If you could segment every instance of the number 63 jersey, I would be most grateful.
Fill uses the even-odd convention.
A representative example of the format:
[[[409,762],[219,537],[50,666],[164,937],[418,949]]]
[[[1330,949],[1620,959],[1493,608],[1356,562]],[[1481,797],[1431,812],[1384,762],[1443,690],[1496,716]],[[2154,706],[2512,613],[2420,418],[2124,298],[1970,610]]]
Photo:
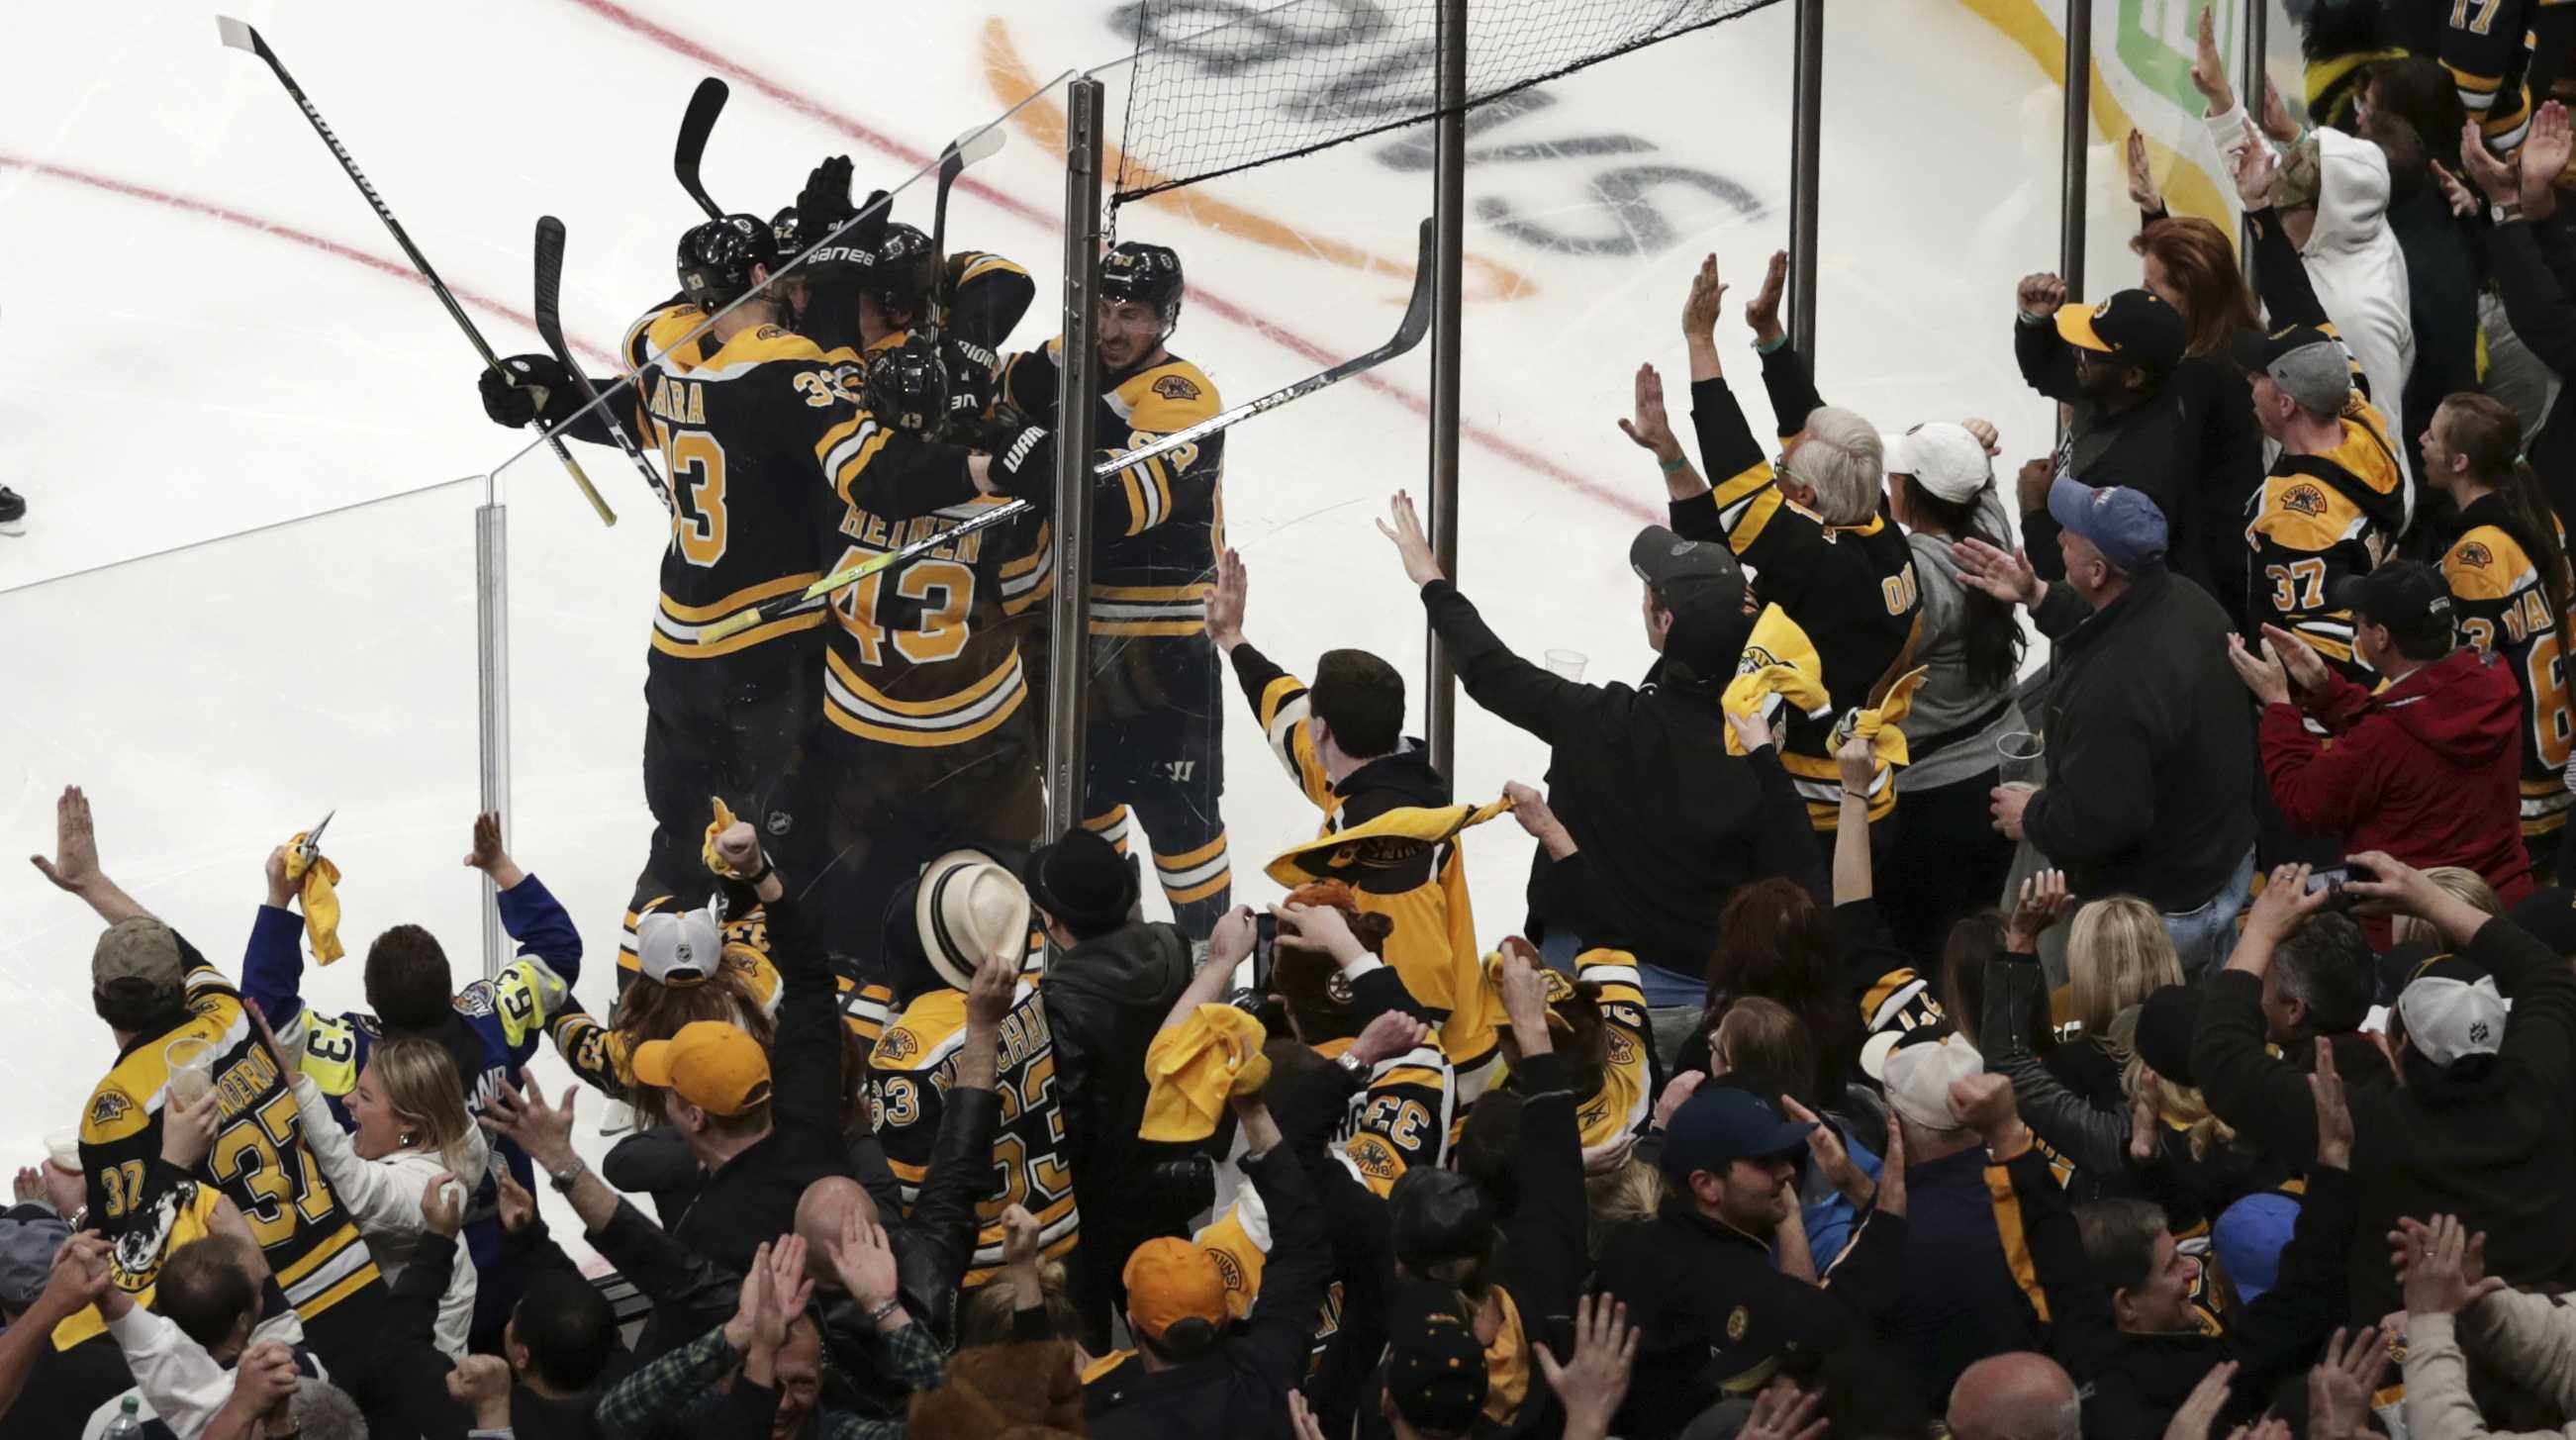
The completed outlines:
[[[977,1213],[982,1224],[963,1285],[972,1289],[1000,1277],[1005,1260],[1001,1212],[1020,1204],[1038,1221],[1041,1256],[1057,1259],[1075,1246],[1079,1225],[1063,1117],[1055,1091],[1056,1059],[1043,1005],[1036,987],[1023,979],[999,1030],[996,1067],[999,1122],[991,1157],[995,1180]],[[885,1029],[871,1054],[868,1091],[875,1133],[910,1209],[924,1184],[967,1027],[964,993],[943,988],[915,997]]]
[[[175,1231],[198,1206],[197,1187],[217,1188],[240,1208],[289,1302],[306,1322],[379,1282],[379,1273],[350,1215],[343,1209],[304,1143],[290,1080],[255,1035],[236,989],[183,940],[189,1021],[129,1046],[94,1090],[83,1112],[79,1139],[91,1225],[114,1241],[111,1281],[141,1302],[148,1297]],[[183,1038],[204,1041],[213,1047],[212,1084],[221,1098],[220,1118],[207,1158],[193,1171],[181,1171],[161,1158],[164,1110],[171,1102],[167,1048]]]

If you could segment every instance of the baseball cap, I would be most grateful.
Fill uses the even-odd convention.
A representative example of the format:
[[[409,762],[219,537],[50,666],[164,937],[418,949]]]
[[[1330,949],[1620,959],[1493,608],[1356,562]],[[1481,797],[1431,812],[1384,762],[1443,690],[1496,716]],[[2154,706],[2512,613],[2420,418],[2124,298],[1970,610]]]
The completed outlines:
[[[2181,362],[2188,345],[2188,328],[2182,316],[2153,293],[2139,288],[2116,292],[2096,307],[2072,302],[2060,306],[2054,318],[2059,335],[2074,346],[2112,357],[2117,362],[2162,375]]]
[[[1968,502],[1993,482],[1992,462],[1982,442],[1961,424],[1935,421],[1918,424],[1901,435],[1884,439],[1885,470],[1892,474],[1908,474],[1914,484],[1945,501],[1956,504]]]
[[[1652,525],[1642,528],[1632,542],[1629,557],[1633,573],[1675,601],[1688,596],[1696,607],[1704,601],[1715,606],[1740,610],[1745,592],[1744,572],[1731,550],[1724,543],[1683,539],[1666,526]]]
[[[1696,1171],[1722,1171],[1735,1160],[1787,1155],[1804,1156],[1812,1122],[1787,1120],[1763,1097],[1732,1085],[1708,1085],[1695,1092],[1675,1113],[1668,1124],[1660,1163],[1667,1178],[1682,1184]]]
[[[2441,956],[2422,966],[2400,995],[2397,1005],[2410,1045],[2434,1065],[2446,1068],[2464,1058],[2498,1053],[2505,1031],[2507,1008],[2492,976],[2457,956]]]
[[[1228,1315],[1224,1280],[1215,1259],[1192,1240],[1162,1236],[1142,1243],[1132,1252],[1122,1272],[1130,1317],[1149,1339],[1160,1341],[1176,1323],[1196,1319],[1214,1328],[1223,1324]]]
[[[1482,1256],[1491,1249],[1496,1216],[1493,1201],[1473,1179],[1456,1171],[1426,1168],[1405,1170],[1388,1193],[1393,1254],[1417,1271],[1446,1260]]]
[[[2304,408],[2325,415],[2340,413],[2353,387],[2350,358],[2336,337],[2313,325],[2296,325],[2268,334],[2241,332],[2232,343],[2235,357],[2244,371],[2264,373]]]
[[[704,983],[720,969],[723,942],[720,924],[709,907],[682,911],[650,911],[636,920],[636,952],[641,973],[648,979],[666,985],[686,987]]]
[[[634,1050],[630,1063],[635,1079],[647,1085],[672,1089],[689,1103],[716,1115],[735,1116],[769,1100],[771,1085],[769,1058],[757,1040],[739,1027],[719,1020],[688,1023],[669,1039],[644,1042]]]
[[[2168,547],[2168,523],[2157,504],[2143,492],[2125,487],[2090,487],[2062,474],[2051,487],[2047,510],[2061,527],[2093,543],[2112,564],[2126,571],[2162,562]]]
[[[1478,1423],[1490,1384],[1488,1360],[1467,1318],[1459,1313],[1456,1291],[1423,1281],[1400,1282],[1384,1313],[1389,1347],[1386,1364],[1386,1388],[1396,1410],[1414,1431],[1437,1440],[1468,1435]]]
[[[2281,1193],[2267,1191],[2243,1196],[2228,1207],[2214,1223],[2210,1245],[2241,1300],[2249,1303],[2277,1283],[2280,1256],[2292,1236],[2301,1202]]]
[[[989,856],[974,850],[957,850],[937,857],[924,870],[915,896],[915,918],[924,952],[933,970],[954,989],[966,990],[986,957],[997,952],[1023,953],[1028,943],[1030,897],[1019,878]]]
[[[1949,1104],[1949,1087],[1955,1082],[1984,1072],[1983,1056],[1965,1038],[1950,1030],[1927,1027],[1909,1033],[1880,1060],[1880,1076],[1889,1104],[1905,1119],[1927,1130],[1956,1131],[1963,1125]]]
[[[2329,604],[2339,609],[2348,609],[2373,624],[2402,629],[2437,616],[2447,619],[2453,614],[2453,600],[2446,580],[2438,568],[2420,561],[2392,560],[2365,574],[2341,577],[2326,588]]]
[[[21,1312],[30,1307],[49,1279],[52,1262],[69,1232],[64,1222],[48,1214],[36,1219],[0,1219],[0,1304]]]
[[[117,922],[99,937],[93,952],[93,986],[100,989],[117,980],[140,980],[148,983],[155,991],[176,991],[184,986],[184,963],[176,935],[161,920],[147,916],[136,916]]]

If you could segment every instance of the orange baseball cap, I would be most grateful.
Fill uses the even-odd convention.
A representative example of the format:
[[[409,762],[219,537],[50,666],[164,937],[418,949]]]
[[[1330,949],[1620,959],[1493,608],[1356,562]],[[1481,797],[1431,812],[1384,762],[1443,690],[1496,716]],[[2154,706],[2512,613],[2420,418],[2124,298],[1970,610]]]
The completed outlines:
[[[769,1099],[771,1086],[769,1057],[755,1038],[737,1026],[719,1021],[698,1021],[682,1027],[671,1039],[646,1042],[635,1049],[630,1063],[635,1079],[647,1085],[672,1089],[691,1104],[716,1115],[735,1116]]]
[[[1220,1328],[1228,1317],[1225,1282],[1215,1260],[1195,1242],[1166,1236],[1145,1242],[1133,1251],[1121,1275],[1128,1294],[1129,1317],[1148,1337],[1159,1341],[1174,1324],[1195,1318]]]

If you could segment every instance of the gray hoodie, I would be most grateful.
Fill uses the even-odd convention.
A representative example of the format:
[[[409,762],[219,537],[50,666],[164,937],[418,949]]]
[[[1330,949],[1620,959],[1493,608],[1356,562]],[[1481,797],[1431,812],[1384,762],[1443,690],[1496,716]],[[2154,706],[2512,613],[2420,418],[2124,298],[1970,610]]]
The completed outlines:
[[[1915,748],[1911,765],[1900,774],[1901,789],[1917,791],[1957,783],[1983,774],[1997,765],[1996,738],[2008,731],[2022,728],[2009,683],[1999,688],[1980,687],[1966,672],[1967,598],[1951,555],[1951,538],[1908,531],[1921,599],[1921,629],[1915,660],[1930,670],[1914,696],[1910,711],[1900,725],[1911,747],[1955,731],[2002,706],[1991,721],[1929,753]],[[1978,528],[1993,536],[2006,539],[2013,533],[1997,490],[1990,485],[1978,501]]]

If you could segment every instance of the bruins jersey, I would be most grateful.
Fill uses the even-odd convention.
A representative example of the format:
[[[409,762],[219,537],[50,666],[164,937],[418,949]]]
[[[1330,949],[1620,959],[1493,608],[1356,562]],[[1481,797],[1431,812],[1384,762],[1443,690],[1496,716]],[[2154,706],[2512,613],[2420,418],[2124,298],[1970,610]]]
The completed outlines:
[[[1258,1296],[1273,1240],[1265,1206],[1258,1191],[1248,1183],[1238,1186],[1234,1202],[1191,1239],[1215,1263],[1223,1288],[1229,1318],[1238,1324],[1248,1317]],[[1306,1373],[1311,1377],[1320,1371],[1326,1353],[1339,1333],[1345,1297],[1343,1280],[1337,1276],[1329,1283],[1325,1299],[1318,1306]]]
[[[1456,838],[1397,856],[1381,855],[1346,875],[1360,910],[1385,915],[1394,923],[1382,958],[1397,971],[1411,997],[1438,1025],[1439,1045],[1456,1070],[1462,1105],[1482,1091],[1498,1066],[1503,1013],[1500,997],[1485,980],[1463,868],[1463,840]],[[1406,740],[1395,754],[1368,762],[1338,785],[1326,773],[1310,736],[1308,687],[1247,643],[1235,646],[1231,666],[1274,754],[1303,794],[1324,814],[1318,837],[1329,837],[1401,805],[1449,805],[1449,788],[1414,742]]]
[[[1220,433],[1125,468],[1095,486],[1090,632],[1094,636],[1192,638],[1204,634],[1204,607],[1217,555],[1223,548],[1222,472],[1226,434]],[[1102,394],[1095,419],[1096,459],[1108,459],[1220,414],[1222,403],[1215,386],[1194,364],[1168,355],[1163,362],[1132,373]],[[1061,338],[1040,350],[1014,355],[1005,367],[1000,392],[1016,407],[1037,417],[1053,414]]]
[[[183,940],[189,1021],[129,1045],[91,1094],[83,1110],[79,1141],[91,1224],[113,1240],[112,1281],[132,1296],[150,1289],[181,1217],[201,1213],[201,1186],[222,1192],[239,1207],[288,1300],[307,1321],[380,1283],[379,1273],[352,1218],[342,1207],[302,1138],[300,1117],[288,1076],[256,1037],[238,991]],[[217,1131],[205,1161],[193,1172],[182,1172],[161,1159],[163,1108],[171,1099],[166,1049],[180,1040],[201,1040],[214,1048],[213,1085],[222,1098]]]
[[[874,573],[836,595],[826,647],[825,718],[839,731],[861,740],[925,749],[974,745],[1014,722],[1031,692],[1013,630],[1004,625],[1009,581],[1039,565],[1029,547],[1045,539],[1038,525],[1025,521],[956,538],[903,565]],[[843,508],[836,537],[842,548],[830,563],[840,569],[940,535],[1007,501],[999,497],[979,497],[905,519],[852,503]]]
[[[1065,1125],[1054,1091],[1056,1066],[1051,1036],[1036,986],[1021,981],[998,1035],[996,1086],[1001,1116],[992,1159],[1000,1183],[978,1208],[983,1224],[963,1285],[973,1289],[1002,1275],[1005,1235],[999,1217],[1011,1204],[1023,1205],[1038,1222],[1042,1256],[1055,1259],[1071,1250],[1079,1237],[1079,1218],[1066,1150]],[[879,1036],[869,1062],[868,1092],[873,1126],[908,1207],[915,1201],[926,1178],[942,1116],[944,1092],[954,1081],[967,1026],[964,993],[943,987],[913,998]]]
[[[2474,501],[2459,514],[2440,564],[2453,598],[2462,636],[2487,654],[2501,656],[2513,671],[2523,699],[2524,731],[2520,786],[2522,830],[2526,837],[2549,835],[2565,827],[2575,797],[2563,778],[2576,736],[2563,651],[2564,617],[2552,611],[2537,563],[2500,524],[2507,510],[2503,498],[2490,494]]]
[[[1811,638],[1832,703],[1822,716],[1790,712],[1779,748],[1782,763],[1809,807],[1810,823],[1821,832],[1838,825],[1842,782],[1832,754],[1835,723],[1848,711],[1877,706],[1912,665],[1920,628],[1919,585],[1910,545],[1898,527],[1882,513],[1856,525],[1832,525],[1782,492],[1727,382],[1719,378],[1692,383],[1693,416],[1710,491],[1669,503],[1671,527],[1684,539],[1724,541],[1755,575],[1755,588],[1763,602],[1777,605]],[[1897,803],[1893,771],[1882,758],[1870,784],[1872,822],[1884,817]]]
[[[1586,1150],[1644,1134],[1651,1119],[1656,1086],[1654,1044],[1634,956],[1626,951],[1595,949],[1577,956],[1577,980],[1596,983],[1601,989],[1595,1002],[1604,1022],[1607,1042],[1598,1090],[1578,1098],[1577,1117],[1580,1143]]]
[[[2488,148],[2497,156],[2511,156],[2524,140],[2536,104],[2549,97],[2552,85],[2564,69],[2576,11],[2567,0],[2461,0],[2436,7],[2444,13],[2439,56],[2470,119],[2477,123]]]
[[[1401,1175],[1416,1167],[1438,1168],[1445,1163],[1456,1117],[1454,1071],[1434,1041],[1377,1062],[1364,1089],[1353,1097],[1331,1140],[1338,1156],[1360,1181],[1380,1196],[1388,1195]],[[1336,1059],[1354,1043],[1348,1038],[1327,1041],[1312,1047],[1327,1059]]]
[[[2355,652],[2351,611],[2330,605],[2329,590],[2344,577],[2368,573],[2391,554],[2405,525],[2406,481],[2387,432],[2385,416],[2356,388],[2342,414],[2342,438],[2330,452],[2314,455],[2281,454],[2261,487],[2248,499],[2248,613],[2254,625],[2274,624],[2299,636],[2340,672],[2359,683],[2371,684],[2373,675]]]

